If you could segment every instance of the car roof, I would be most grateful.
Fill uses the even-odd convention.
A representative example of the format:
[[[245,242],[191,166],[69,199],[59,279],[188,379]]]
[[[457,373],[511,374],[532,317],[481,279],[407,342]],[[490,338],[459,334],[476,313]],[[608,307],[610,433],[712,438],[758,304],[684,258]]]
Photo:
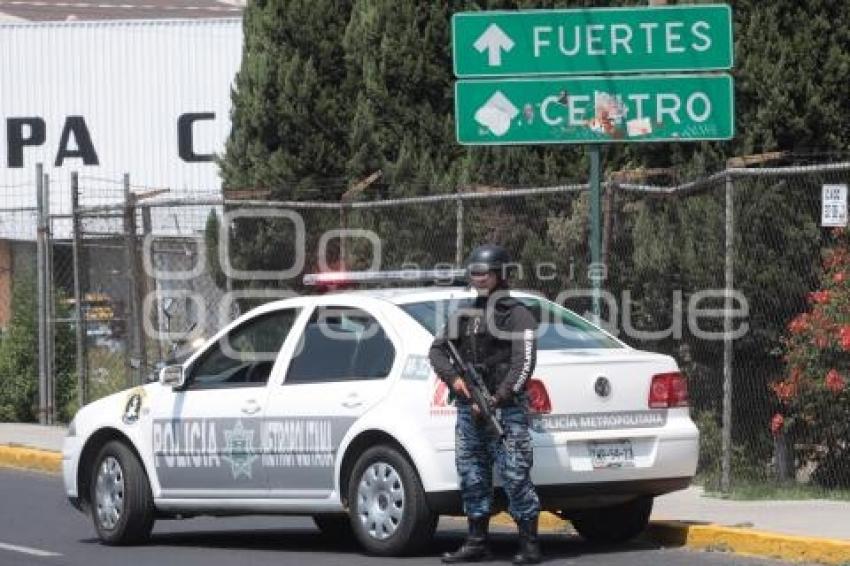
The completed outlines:
[[[368,289],[348,290],[329,293],[327,295],[341,295],[366,296],[394,303],[402,303],[427,297],[463,296],[472,293],[467,287],[456,286],[446,287],[404,287],[373,289]]]
[[[476,292],[469,287],[455,286],[439,287],[432,286],[428,287],[402,287],[373,289],[339,290],[320,294],[306,295],[298,295],[266,303],[247,312],[243,316],[253,313],[265,312],[283,307],[302,306],[327,304],[335,298],[343,300],[376,300],[395,305],[402,305],[416,302],[466,298],[472,298],[476,296]],[[532,297],[539,297],[540,295],[530,291],[510,290],[510,295]]]

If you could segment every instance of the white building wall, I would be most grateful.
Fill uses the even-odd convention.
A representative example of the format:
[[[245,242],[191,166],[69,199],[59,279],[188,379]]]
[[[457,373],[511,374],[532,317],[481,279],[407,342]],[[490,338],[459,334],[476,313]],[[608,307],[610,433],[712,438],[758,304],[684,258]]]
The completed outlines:
[[[215,161],[190,161],[180,156],[178,124],[182,115],[207,114],[213,117],[195,121],[192,128],[192,152],[203,155],[221,154],[230,129],[231,89],[241,61],[242,32],[240,19],[122,21],[0,24],[0,209],[35,206],[35,163],[42,162],[51,181],[51,212],[70,212],[70,173],[79,171],[84,205],[115,203],[123,201],[122,175],[129,173],[134,193],[156,188],[170,188],[165,198],[220,196],[221,183]],[[202,228],[209,207],[199,207],[193,210],[156,210],[153,219],[155,233],[174,233],[178,224],[182,233]],[[33,213],[20,212],[0,217],[0,238],[30,239],[25,234],[35,234]],[[85,158],[77,153],[82,149],[80,137],[87,131],[91,144]],[[63,130],[69,130],[67,142],[62,143]],[[66,223],[58,223],[57,230],[64,232]]]

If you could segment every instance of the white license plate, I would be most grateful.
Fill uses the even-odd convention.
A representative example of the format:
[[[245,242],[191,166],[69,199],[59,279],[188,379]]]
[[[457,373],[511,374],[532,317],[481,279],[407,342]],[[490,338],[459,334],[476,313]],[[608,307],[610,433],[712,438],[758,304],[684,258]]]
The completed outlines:
[[[634,467],[634,453],[632,445],[629,440],[621,440],[623,441],[588,442],[588,450],[592,463],[593,469],[610,468]]]

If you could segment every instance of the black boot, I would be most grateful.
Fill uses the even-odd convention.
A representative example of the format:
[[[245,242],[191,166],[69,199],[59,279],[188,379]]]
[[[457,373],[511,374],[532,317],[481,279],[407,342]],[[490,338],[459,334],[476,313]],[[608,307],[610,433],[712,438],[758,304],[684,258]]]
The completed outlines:
[[[513,558],[512,563],[516,565],[537,564],[541,562],[542,557],[538,537],[538,520],[536,516],[534,519],[520,521],[517,523],[519,534],[519,543],[520,547],[518,552]]]
[[[487,544],[487,538],[489,521],[489,517],[484,517],[480,518],[469,518],[468,523],[469,531],[466,539],[463,544],[457,551],[444,553],[441,559],[443,563],[448,563],[477,562],[490,559],[491,557]]]

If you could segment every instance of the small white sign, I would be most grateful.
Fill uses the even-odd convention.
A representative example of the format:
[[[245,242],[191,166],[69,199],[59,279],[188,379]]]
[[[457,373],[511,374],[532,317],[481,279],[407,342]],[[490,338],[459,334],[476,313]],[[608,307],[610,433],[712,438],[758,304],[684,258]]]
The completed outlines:
[[[848,193],[846,184],[831,184],[822,186],[822,216],[821,225],[824,227],[846,227],[848,222],[848,206],[847,195]]]

